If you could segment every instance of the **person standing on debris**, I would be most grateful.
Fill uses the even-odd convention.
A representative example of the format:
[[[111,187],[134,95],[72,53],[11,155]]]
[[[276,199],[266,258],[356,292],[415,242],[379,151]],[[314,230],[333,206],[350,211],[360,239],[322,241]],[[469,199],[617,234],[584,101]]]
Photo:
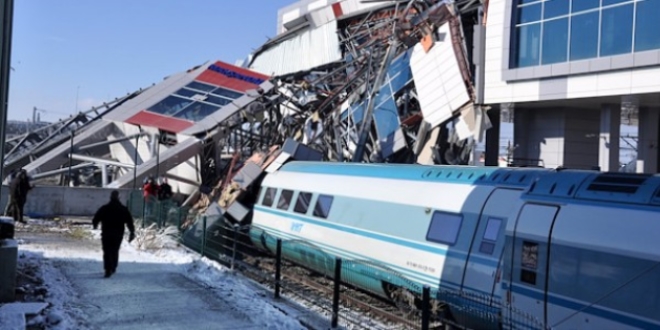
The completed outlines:
[[[161,183],[158,190],[158,196],[160,201],[170,200],[173,196],[172,187],[168,184],[167,179],[168,178],[161,178]]]
[[[93,219],[93,228],[96,229],[101,222],[101,236],[104,262],[105,278],[107,278],[114,274],[118,265],[119,252],[124,233],[125,225],[129,230],[129,243],[133,241],[135,237],[135,229],[132,217],[127,207],[122,204],[119,199],[119,194],[116,190],[111,193],[110,202],[98,209]]]

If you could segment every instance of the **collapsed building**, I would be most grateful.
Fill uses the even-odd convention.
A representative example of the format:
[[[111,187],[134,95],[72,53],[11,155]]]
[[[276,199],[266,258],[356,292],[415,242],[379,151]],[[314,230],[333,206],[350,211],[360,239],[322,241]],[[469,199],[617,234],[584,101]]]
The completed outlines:
[[[376,162],[462,165],[474,161],[477,144],[483,141],[493,119],[483,101],[483,48],[487,1],[395,1],[321,0],[297,3],[280,11],[278,35],[261,46],[240,65],[211,61],[165,78],[162,82],[56,124],[54,128],[31,133],[8,142],[4,150],[11,150],[6,164],[11,168],[24,167],[35,180],[50,178],[62,185],[90,185],[114,188],[138,188],[146,177],[167,177],[175,192],[186,197],[201,192],[221,196],[224,189],[236,188],[241,169],[251,163],[259,165],[248,177],[253,178],[268,167],[283,163],[288,158],[346,162]],[[487,144],[491,165],[497,165],[498,135]],[[261,163],[248,160],[256,154],[263,155]],[[230,197],[222,207],[232,205]]]

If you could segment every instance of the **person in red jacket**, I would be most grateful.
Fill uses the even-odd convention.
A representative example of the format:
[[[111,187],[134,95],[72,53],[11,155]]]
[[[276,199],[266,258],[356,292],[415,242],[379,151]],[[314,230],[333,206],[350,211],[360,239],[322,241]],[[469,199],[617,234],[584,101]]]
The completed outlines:
[[[154,203],[158,200],[158,186],[153,178],[154,177],[149,177],[149,178],[143,187],[143,193],[145,206],[144,211],[144,219],[151,216]]]

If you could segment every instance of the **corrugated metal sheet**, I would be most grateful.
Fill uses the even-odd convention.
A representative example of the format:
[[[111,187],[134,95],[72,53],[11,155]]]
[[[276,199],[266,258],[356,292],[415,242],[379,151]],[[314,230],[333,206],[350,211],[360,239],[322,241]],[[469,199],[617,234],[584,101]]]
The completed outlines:
[[[268,75],[275,75],[275,76],[307,70],[326,64],[341,60],[341,56],[339,39],[337,35],[337,25],[336,20],[316,28],[312,28],[278,44],[273,46],[256,56],[250,65],[249,69]]]
[[[420,42],[415,46],[411,59],[411,67],[424,119],[433,127],[441,124],[452,117],[453,113],[471,100],[468,91],[463,81],[462,74],[452,46],[449,25],[445,24],[438,29],[438,33],[445,36],[444,41],[435,42],[434,46],[426,54]]]

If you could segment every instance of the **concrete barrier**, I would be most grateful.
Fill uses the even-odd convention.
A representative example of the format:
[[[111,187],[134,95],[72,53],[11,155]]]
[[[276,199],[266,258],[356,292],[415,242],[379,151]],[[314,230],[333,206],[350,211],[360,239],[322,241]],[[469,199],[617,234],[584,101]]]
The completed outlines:
[[[15,300],[16,278],[18,251],[18,245],[16,240],[12,239],[4,239],[0,241],[0,265],[3,265],[0,268],[0,303],[12,302]]]
[[[73,216],[93,216],[98,209],[109,201],[111,189],[88,187],[37,186],[30,191],[27,198],[27,202],[24,208],[24,214],[29,217],[40,218],[49,218],[66,215]],[[8,201],[9,191],[7,186],[2,186],[0,202],[0,213],[3,213]],[[119,191],[121,201],[125,204],[132,189],[115,189]]]

